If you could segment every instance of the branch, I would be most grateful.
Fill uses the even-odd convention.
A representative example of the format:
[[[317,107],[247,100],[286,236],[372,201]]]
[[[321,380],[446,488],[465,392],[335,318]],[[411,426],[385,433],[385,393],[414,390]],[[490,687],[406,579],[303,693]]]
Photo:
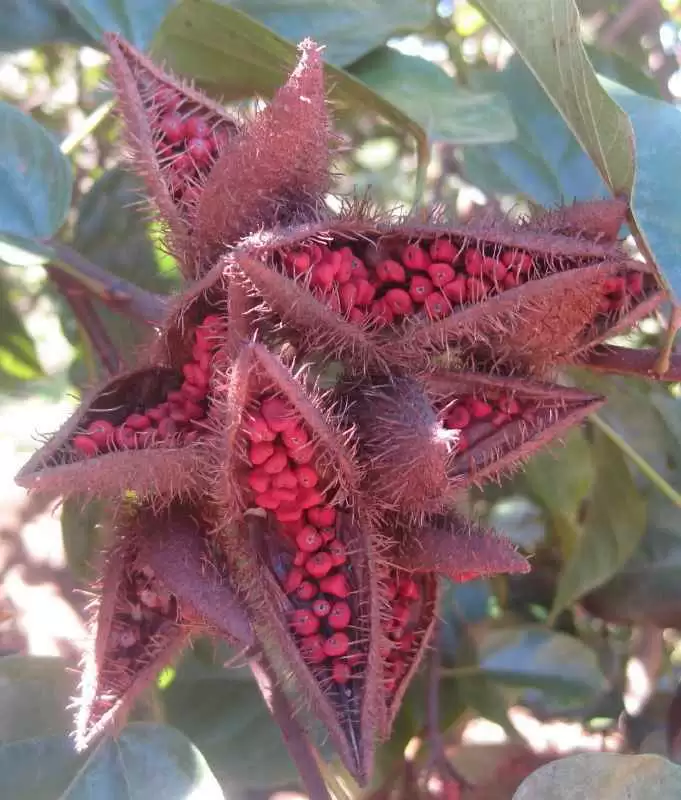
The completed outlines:
[[[137,319],[146,324],[157,326],[163,321],[166,311],[166,300],[161,296],[143,289],[131,282],[112,274],[90,261],[67,245],[50,239],[46,244],[51,252],[51,266],[63,272],[108,306]]]
[[[84,288],[77,282],[58,269],[48,267],[48,273],[51,279],[70,307],[76,319],[89,340],[101,363],[110,376],[119,372],[121,368],[121,361],[120,356]]]
[[[258,660],[251,661],[250,666],[263,697],[273,718],[280,727],[285,744],[309,795],[309,800],[331,800],[318,766],[316,758],[305,732],[295,719],[294,713],[286,696],[278,685],[276,676],[264,654],[260,654]]]

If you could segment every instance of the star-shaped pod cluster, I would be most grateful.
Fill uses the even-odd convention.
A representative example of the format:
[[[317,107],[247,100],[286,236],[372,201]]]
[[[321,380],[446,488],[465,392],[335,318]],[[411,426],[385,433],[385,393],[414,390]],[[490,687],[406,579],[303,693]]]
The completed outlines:
[[[196,634],[212,634],[265,655],[325,726],[346,766],[361,782],[369,779],[376,742],[390,733],[391,723],[432,634],[438,603],[438,574],[455,581],[530,569],[508,540],[458,517],[453,506],[465,490],[516,469],[529,454],[582,420],[603,402],[599,397],[542,381],[558,363],[589,362],[597,345],[654,308],[663,299],[653,276],[615,242],[625,209],[617,200],[571,207],[516,226],[504,220],[467,227],[390,217],[355,201],[334,214],[325,205],[334,142],[325,99],[321,53],[311,41],[302,42],[297,67],[269,105],[250,120],[232,120],[220,106],[161,70],[119,37],[110,36],[111,69],[130,153],[187,282],[174,300],[157,341],[135,370],[116,376],[90,394],[63,428],[29,461],[17,479],[31,489],[108,498],[116,538],[106,560],[83,677],[77,724],[79,746],[122,721],[133,700]]]

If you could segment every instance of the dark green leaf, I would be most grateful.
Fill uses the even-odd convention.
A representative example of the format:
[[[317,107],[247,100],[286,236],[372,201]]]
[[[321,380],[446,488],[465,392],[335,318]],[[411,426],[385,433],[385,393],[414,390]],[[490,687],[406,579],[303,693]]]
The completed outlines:
[[[556,590],[552,613],[552,617],[591,589],[603,583],[618,571],[635,550],[645,530],[646,504],[635,484],[624,456],[619,448],[598,429],[594,432],[593,455],[596,477],[589,500],[582,534],[563,566]]]
[[[247,670],[226,670],[218,666],[210,668],[200,664],[189,654],[180,666],[174,680],[163,693],[167,721],[185,733],[198,746],[223,786],[229,789],[248,786],[266,787],[297,780],[297,774],[281,738],[280,730],[272,720],[254,681]]]
[[[480,670],[489,678],[508,686],[540,690],[571,698],[578,702],[593,697],[606,688],[606,681],[600,669],[595,653],[578,639],[540,627],[511,627],[489,631],[480,642]]]
[[[91,38],[75,20],[62,0],[2,0],[2,26],[0,26],[0,51],[11,51],[34,47],[54,41],[87,44],[91,43]]]
[[[633,126],[636,152],[636,176],[631,198],[631,205],[638,228],[663,276],[677,297],[681,297],[680,230],[681,200],[677,201],[679,184],[674,179],[681,169],[681,110],[674,105],[639,94],[604,78],[604,84],[612,96],[627,113]]]
[[[591,199],[608,195],[608,190],[591,161],[583,151],[534,76],[518,56],[514,56],[502,72],[472,71],[473,86],[482,91],[504,94],[510,105],[518,132],[517,138],[512,143],[464,149],[466,177],[485,191],[506,194],[523,194],[542,206],[551,207],[578,199]]]
[[[585,46],[588,56],[597,74],[623,85],[641,94],[656,98],[660,98],[660,90],[658,85],[652,77],[644,72],[632,62],[612,51],[607,52],[592,46]]]
[[[425,27],[431,20],[431,6],[427,0],[373,0],[368,3],[358,3],[354,0],[222,0],[227,4],[239,9],[261,22],[284,38],[295,43],[309,36],[325,47],[325,59],[338,66],[346,66],[385,42],[395,34]]]
[[[494,23],[528,65],[582,147],[592,160],[609,186],[616,192],[630,192],[634,177],[634,155],[631,136],[631,127],[626,116],[600,85],[580,38],[580,19],[574,0],[526,0],[522,3],[512,0],[477,0],[477,4],[488,19]]]
[[[68,4],[73,14],[84,28],[95,38],[99,38],[103,32],[118,32],[138,48],[143,50],[147,48],[160,24],[175,0],[69,0]]]
[[[153,53],[177,72],[195,79],[207,92],[228,101],[255,95],[271,96],[282,83],[297,61],[295,46],[239,11],[208,0],[183,0],[165,19],[154,42]],[[399,130],[413,136],[418,143],[420,167],[424,168],[427,157],[427,139],[419,124],[361,82],[342,70],[327,65],[326,72],[331,99],[342,108],[372,112],[383,117]]]
[[[657,498],[648,505],[648,520],[646,532],[637,550],[625,565],[606,583],[586,596],[583,601],[589,612],[610,622],[621,624],[650,623],[660,628],[681,627],[681,536],[681,510],[665,498]]]
[[[78,578],[84,579],[92,576],[92,569],[94,560],[101,545],[101,533],[99,525],[102,515],[102,508],[100,503],[96,501],[85,502],[82,498],[72,497],[66,499],[62,505],[61,516],[62,538],[68,566]]]
[[[438,66],[422,58],[404,55],[389,47],[382,47],[364,57],[349,69],[353,74],[420,124],[432,139],[461,144],[487,144],[512,140],[517,135],[515,125],[506,101],[500,94],[472,92],[462,88]]]
[[[18,109],[7,103],[0,102],[0,139],[2,146],[0,153],[0,232],[26,238],[45,238],[53,235],[62,226],[70,205],[72,182],[71,166],[52,137],[44,128]]]
[[[42,368],[38,359],[34,343],[26,330],[22,319],[10,301],[7,282],[0,278],[0,386],[6,390],[15,389],[24,381],[38,378],[44,375]]]
[[[586,753],[558,759],[542,767],[525,779],[514,795],[512,800],[535,800],[539,798],[550,798],[554,800],[576,800],[583,798],[597,798],[601,800],[648,800],[653,797],[657,800],[674,800],[681,795],[681,767],[658,755],[625,755],[610,753]]]

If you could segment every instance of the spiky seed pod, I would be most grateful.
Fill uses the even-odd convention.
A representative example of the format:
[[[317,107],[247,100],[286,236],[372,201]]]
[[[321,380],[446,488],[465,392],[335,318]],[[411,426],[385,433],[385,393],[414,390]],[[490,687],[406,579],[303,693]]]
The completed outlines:
[[[567,232],[583,215],[579,205],[562,213],[517,225],[502,221],[459,227],[366,219],[350,210],[338,219],[324,219],[245,240],[229,259],[246,284],[261,300],[262,321],[276,320],[287,325],[300,348],[342,358],[360,369],[421,366],[454,343],[472,358],[481,349],[493,362],[541,372],[547,363],[569,360],[653,310],[663,299],[654,277],[642,263],[629,259],[618,245]],[[547,230],[554,222],[562,233]]]
[[[491,480],[496,480],[518,468],[532,453],[580,423],[604,403],[603,397],[569,388],[519,379],[467,373],[455,374],[442,371],[429,373],[420,377],[424,390],[440,413],[443,425],[457,438],[447,466],[451,489],[457,491]]]
[[[374,378],[362,383],[351,391],[349,398],[350,413],[358,428],[359,454],[366,471],[363,486],[366,498],[381,511],[400,509],[409,512],[425,512],[441,508],[449,487],[447,468],[450,449],[456,445],[457,437],[444,428],[435,408],[417,381],[410,378],[378,379]]]
[[[397,546],[397,560],[403,568],[416,572],[437,572],[456,582],[499,574],[515,574],[529,572],[529,563],[516,549],[509,539],[473,523],[453,513],[429,517],[414,537],[405,521],[395,520]]]
[[[130,151],[132,166],[143,178],[151,200],[166,226],[166,242],[187,278],[194,278],[207,266],[198,260],[192,241],[198,203],[213,167],[230,139],[240,128],[221,106],[187,84],[162,71],[146,57],[118,35],[106,33],[105,41],[111,57],[110,73],[118,98],[118,107],[124,123],[124,136]]]

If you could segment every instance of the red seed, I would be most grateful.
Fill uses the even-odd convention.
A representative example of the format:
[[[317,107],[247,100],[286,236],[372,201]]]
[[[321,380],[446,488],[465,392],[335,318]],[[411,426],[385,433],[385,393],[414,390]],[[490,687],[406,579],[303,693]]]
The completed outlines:
[[[476,248],[469,248],[465,251],[464,258],[465,269],[468,275],[476,277],[479,277],[483,275],[483,256]]]
[[[317,529],[312,526],[306,526],[298,535],[296,538],[296,543],[299,549],[306,553],[313,553],[319,550],[323,544],[323,539]]]
[[[183,373],[187,381],[200,387],[207,387],[209,383],[209,376],[194,363],[188,363],[183,366]]]
[[[304,579],[296,591],[297,598],[303,601],[311,600],[318,594],[318,586],[312,581]],[[306,562],[306,565],[309,561],[309,557]]]
[[[288,456],[286,450],[277,446],[273,448],[273,453],[263,465],[263,468],[266,473],[273,475],[282,471],[288,466]],[[257,447],[259,445],[253,445],[251,451],[252,452],[253,447]]]
[[[87,428],[87,433],[93,440],[99,448],[102,448],[112,441],[114,429],[114,425],[107,420],[101,419],[97,419],[90,423]]]
[[[182,141],[185,135],[185,124],[180,114],[172,112],[165,115],[160,122],[159,127],[164,136],[166,141],[171,144],[176,144]]]
[[[521,413],[521,409],[520,405],[516,399],[511,397],[501,397],[497,404],[500,411],[511,416],[517,415]]]
[[[413,578],[405,576],[401,578],[398,584],[398,593],[407,599],[416,600],[420,599],[420,591],[418,585]]]
[[[187,146],[187,152],[194,162],[200,166],[204,166],[209,164],[213,161],[212,154],[212,149],[209,140],[195,137],[189,140]]]
[[[441,262],[433,262],[428,268],[428,273],[435,287],[441,288],[452,281],[456,275],[455,270],[449,264]]]
[[[403,632],[403,634],[397,641],[397,647],[400,651],[405,652],[411,650],[414,642],[414,636],[412,632],[406,633]]]
[[[366,313],[354,307],[349,313],[348,320],[358,325],[363,325],[366,321],[367,317]]]
[[[517,274],[529,272],[533,265],[532,257],[528,254],[521,251],[511,250],[505,250],[501,256],[501,262],[508,268],[514,268],[514,272]]]
[[[302,636],[308,636],[314,634],[319,630],[320,624],[319,618],[314,615],[309,609],[296,609],[293,613],[291,624],[296,633]]]
[[[312,610],[315,615],[319,617],[326,617],[330,612],[332,607],[330,601],[323,597],[319,597],[313,602],[312,606]]]
[[[269,510],[277,510],[281,502],[277,496],[271,491],[267,491],[262,493],[257,494],[254,500],[255,503],[258,507]]]
[[[351,279],[353,280],[357,278],[362,279],[368,279],[369,273],[363,261],[358,257],[353,255],[352,257],[348,259],[350,264],[352,275]]]
[[[309,554],[302,551],[297,551],[294,557],[293,563],[295,566],[302,567],[306,562]]]
[[[332,559],[333,566],[339,566],[343,564],[347,561],[347,553],[345,547],[341,542],[336,540],[329,543],[328,551]]]
[[[91,457],[97,454],[99,449],[97,443],[91,436],[85,435],[75,435],[72,440],[72,444],[79,452],[87,457]]]
[[[336,512],[334,508],[330,506],[322,506],[324,507],[310,508],[307,512],[307,517],[310,523],[320,528],[326,528],[334,525],[336,518]]]
[[[430,245],[429,252],[433,261],[440,262],[447,262],[452,263],[456,258],[458,254],[458,250],[449,239],[437,239]]]
[[[293,567],[286,576],[284,583],[284,589],[287,594],[289,594],[297,590],[301,585],[303,581],[304,575],[303,569],[299,567]]]
[[[347,663],[340,660],[334,660],[332,668],[332,678],[334,682],[340,685],[345,685],[352,679],[352,667]]]
[[[403,283],[406,279],[406,272],[403,266],[395,260],[387,259],[378,264],[376,268],[376,273],[379,279],[383,282],[390,282]]]
[[[414,302],[423,303],[428,295],[432,293],[434,287],[432,281],[424,276],[420,275],[414,275],[411,280],[409,289],[409,293]]]
[[[321,635],[316,634],[304,638],[300,644],[301,653],[306,662],[313,664],[318,664],[323,662],[326,657],[324,646],[324,641]]]
[[[171,436],[177,433],[177,425],[175,421],[169,418],[165,418],[160,421],[158,425],[158,433],[162,438],[166,438]]]
[[[383,593],[386,599],[391,602],[397,597],[398,590],[398,586],[395,580],[389,579],[385,581],[382,587]]]
[[[477,419],[482,419],[490,415],[493,411],[492,406],[483,400],[471,397],[467,402],[467,405],[473,417]]]
[[[134,413],[129,415],[125,421],[125,425],[135,431],[140,431],[148,429],[150,426],[150,420],[146,415]]]
[[[625,290],[625,278],[615,276],[605,279],[603,282],[603,292],[606,294],[622,294]]]
[[[315,488],[311,488],[309,489],[302,489],[298,492],[297,499],[298,505],[303,509],[310,509],[320,505],[324,500],[324,495]]]
[[[640,273],[630,273],[627,277],[627,285],[628,291],[634,295],[639,295],[643,292],[644,284],[644,276]]]
[[[413,302],[408,292],[400,288],[394,288],[385,293],[384,301],[390,309],[396,315],[410,315],[413,311]]]
[[[335,539],[335,531],[331,528],[323,528],[319,531],[325,544],[329,543]]]
[[[306,431],[302,426],[299,425],[282,433],[282,440],[285,446],[290,450],[294,450],[304,445],[309,441],[309,437]]]
[[[491,423],[496,427],[501,427],[506,424],[511,420],[510,416],[502,412],[496,412],[492,418]]]
[[[380,299],[373,302],[371,308],[371,315],[376,323],[382,326],[392,324],[394,321],[394,313],[390,307],[384,299]]]
[[[323,262],[313,266],[310,271],[311,276],[310,285],[314,288],[319,288],[325,292],[329,291],[332,287],[335,281],[335,277],[336,271],[331,263],[327,262]]]
[[[344,601],[340,601],[335,603],[334,602],[328,617],[328,625],[334,630],[344,630],[350,623],[352,615],[350,607],[348,603]]]
[[[186,134],[188,138],[195,138],[204,139],[210,136],[211,131],[210,126],[202,117],[195,115],[186,120]]]
[[[253,443],[272,442],[276,439],[276,433],[271,430],[263,416],[258,415],[246,419],[244,423],[244,431]]]
[[[296,274],[303,274],[307,272],[312,265],[312,260],[310,254],[302,251],[295,251],[288,254],[287,255],[285,260],[292,268]]]
[[[314,444],[310,442],[306,444],[289,451],[289,457],[298,464],[306,464],[313,460],[314,454]]]
[[[169,87],[161,87],[155,91],[153,99],[155,105],[160,109],[167,111],[175,111],[181,103],[181,99],[178,93]]]
[[[465,452],[468,448],[468,440],[464,433],[460,432],[455,446],[457,453]]]
[[[336,658],[346,654],[350,646],[350,640],[347,634],[340,632],[336,632],[325,641],[323,645],[324,653],[329,657]]]
[[[278,433],[290,430],[296,426],[298,421],[296,414],[289,404],[279,397],[269,397],[264,399],[261,405],[261,412],[271,430]]]
[[[158,406],[147,410],[146,414],[152,422],[159,424],[158,423],[167,416],[167,409]]]
[[[276,510],[276,517],[279,522],[294,522],[302,518],[303,510],[295,503],[284,503]]]
[[[349,314],[354,308],[357,301],[358,293],[358,288],[356,284],[347,281],[341,288],[339,293],[340,307],[344,313]]]
[[[519,279],[516,275],[512,273],[508,273],[504,278],[503,283],[504,289],[509,290],[517,287],[520,283]]]
[[[183,406],[172,406],[169,414],[169,418],[180,425],[184,425],[189,422],[189,418],[186,414]]]
[[[412,244],[405,247],[401,256],[403,264],[410,269],[426,271],[430,263],[430,258],[428,255],[419,245]]]
[[[341,573],[334,573],[336,574],[324,576],[320,581],[320,588],[322,592],[344,599],[348,597],[350,590],[345,575]]]
[[[445,422],[447,428],[452,429],[461,429],[466,427],[470,422],[470,411],[463,406],[459,405],[450,410],[446,417]]]
[[[613,308],[613,302],[609,298],[604,296],[599,299],[598,306],[598,311],[602,313],[609,313]]]
[[[408,606],[401,604],[396,604],[392,610],[392,626],[401,629],[408,625],[411,619],[411,611]]]
[[[189,420],[197,420],[202,418],[205,416],[205,412],[203,408],[199,405],[189,400],[186,400],[184,406],[184,412],[186,416]]]
[[[376,287],[371,284],[366,278],[361,278],[357,279],[353,278],[351,283],[357,287],[356,305],[361,306],[370,306],[374,299],[376,292]]]
[[[301,466],[294,470],[293,474],[297,484],[306,489],[310,489],[316,486],[319,480],[319,477],[317,473],[312,467],[306,466]]]
[[[332,568],[333,564],[331,557],[328,553],[321,551],[323,552],[316,552],[306,563],[306,568],[309,574],[316,578],[322,578],[327,575]]]
[[[274,445],[268,441],[261,442],[255,442],[250,445],[249,457],[251,464],[258,466],[263,464],[271,458],[275,451]]]
[[[471,277],[466,280],[468,299],[473,302],[477,302],[485,298],[488,292],[487,284],[481,278]]]
[[[270,486],[270,475],[269,475],[261,469],[256,469],[251,471],[248,477],[248,482],[252,489],[259,494],[267,492]]]
[[[280,502],[280,504],[292,504],[299,505],[296,503],[297,497],[297,492],[287,489],[272,489],[272,495],[277,498]]]
[[[281,489],[296,490],[298,487],[298,482],[294,473],[291,469],[286,468],[272,477],[272,484],[274,488]]]
[[[424,306],[428,316],[432,319],[441,319],[449,315],[451,308],[449,303],[442,293],[438,292],[432,292],[425,300]]]

